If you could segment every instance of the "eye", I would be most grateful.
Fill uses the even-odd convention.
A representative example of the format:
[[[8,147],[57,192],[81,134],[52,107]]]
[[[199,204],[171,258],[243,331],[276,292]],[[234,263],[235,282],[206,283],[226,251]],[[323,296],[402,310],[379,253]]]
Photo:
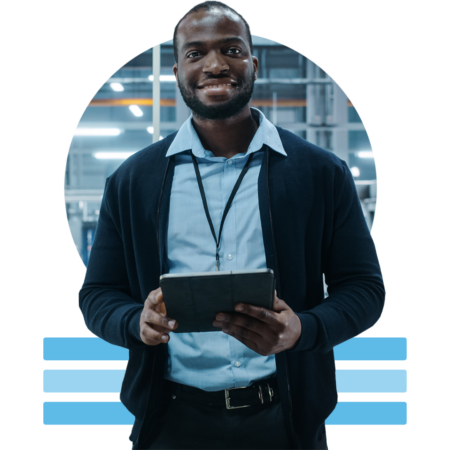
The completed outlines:
[[[200,53],[198,51],[194,51],[189,53],[185,56],[188,58],[193,58],[197,57]]]
[[[240,52],[242,51],[238,48],[236,48],[232,47],[227,50],[227,53],[236,54],[242,53]]]

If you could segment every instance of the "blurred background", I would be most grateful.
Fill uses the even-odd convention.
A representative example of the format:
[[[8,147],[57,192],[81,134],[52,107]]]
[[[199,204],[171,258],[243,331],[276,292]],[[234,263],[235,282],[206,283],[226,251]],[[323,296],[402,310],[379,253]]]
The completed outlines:
[[[335,55],[312,55],[316,61],[291,47],[261,36],[253,35],[254,53],[260,64],[251,105],[262,111],[270,121],[335,154],[347,163],[353,175],[368,228],[375,240],[386,286],[386,311],[381,320],[385,322],[402,322],[411,329],[411,322],[433,322],[450,320],[450,311],[446,302],[450,277],[450,161],[448,153],[448,132],[445,128],[445,110],[432,106],[383,106],[383,101],[362,100],[358,93],[389,96],[392,91],[381,83],[395,84],[391,73],[363,73],[353,66],[353,79],[342,70]],[[172,69],[174,63],[172,39],[161,42],[155,56],[151,47],[124,63],[97,90],[81,115],[72,137],[66,159],[64,178],[64,285],[78,287],[82,283],[95,233],[105,181],[129,155],[178,130],[190,113],[179,92]],[[418,129],[402,127],[402,121],[416,122]],[[400,325],[395,328],[384,328],[385,335],[400,332]],[[347,54],[345,64],[352,66],[351,58]],[[352,93],[353,104],[343,88]],[[152,103],[159,96],[160,108]],[[153,81],[154,73],[159,75],[159,83]],[[426,115],[420,115],[419,107],[425,110]],[[375,328],[365,333],[376,335]],[[409,328],[400,333],[412,333]],[[324,279],[325,296],[327,287]]]
[[[160,45],[157,59],[160,63],[154,63],[153,48],[139,55],[120,68],[99,90],[86,109],[79,123],[71,144],[67,161],[65,179],[65,196],[67,216],[74,241],[83,262],[87,264],[98,218],[106,178],[112,174],[127,157],[151,144],[154,138],[161,139],[178,130],[190,113],[179,92],[172,70],[174,61],[172,40]],[[259,59],[259,69],[251,105],[261,110],[271,122],[333,153],[346,162],[352,171],[367,224],[371,228],[374,216],[376,197],[376,177],[374,160],[367,134],[357,112],[350,101],[334,81],[318,66],[292,49],[260,37],[252,36],[255,56]],[[155,99],[160,96],[159,120],[153,117],[154,83],[155,87]],[[155,83],[153,73],[160,75]]]

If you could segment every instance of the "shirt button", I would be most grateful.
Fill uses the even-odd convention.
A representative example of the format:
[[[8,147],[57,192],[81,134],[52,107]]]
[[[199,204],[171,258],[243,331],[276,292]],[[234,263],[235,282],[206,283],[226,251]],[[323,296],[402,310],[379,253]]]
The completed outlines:
[[[233,163],[232,160],[228,160],[228,164],[231,165]]]
[[[236,367],[240,367],[241,365],[242,364],[238,361],[236,361],[235,364]]]
[[[232,254],[228,254],[228,260],[232,260],[233,259],[233,255]]]

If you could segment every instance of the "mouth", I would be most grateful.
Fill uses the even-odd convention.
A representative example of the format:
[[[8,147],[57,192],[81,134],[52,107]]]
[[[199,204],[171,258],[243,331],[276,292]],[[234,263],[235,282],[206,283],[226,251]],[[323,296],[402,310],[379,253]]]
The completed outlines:
[[[237,83],[233,80],[228,78],[229,79],[210,79],[205,81],[197,86],[197,88],[205,93],[220,93],[229,91],[237,87]]]
[[[224,83],[222,84],[218,84],[202,86],[198,86],[198,89],[201,89],[207,91],[221,90],[225,89],[229,89],[233,88],[237,86],[236,84],[228,83]]]

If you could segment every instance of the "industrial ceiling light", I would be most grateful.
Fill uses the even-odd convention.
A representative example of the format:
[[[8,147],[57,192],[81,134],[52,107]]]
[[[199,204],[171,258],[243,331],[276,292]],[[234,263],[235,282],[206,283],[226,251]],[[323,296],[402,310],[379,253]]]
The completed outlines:
[[[121,130],[117,128],[77,128],[75,131],[74,136],[118,136],[121,132]]]
[[[360,176],[360,172],[359,168],[355,166],[355,167],[350,168],[350,170],[352,174],[354,177],[358,177]]]
[[[110,83],[110,87],[115,91],[117,92],[121,92],[124,91],[124,88],[122,84],[121,83],[113,82],[114,83]]]
[[[137,117],[139,117],[143,116],[143,112],[139,106],[137,105],[130,105],[129,108],[132,113]]]
[[[357,152],[357,156],[360,158],[366,158],[366,159],[370,158],[374,158],[373,153],[371,150],[364,150],[366,151],[361,151]]]
[[[160,78],[160,82],[176,82],[176,79],[175,75],[160,75],[159,80]],[[148,79],[153,82],[154,78],[154,76],[153,75],[149,75]]]

